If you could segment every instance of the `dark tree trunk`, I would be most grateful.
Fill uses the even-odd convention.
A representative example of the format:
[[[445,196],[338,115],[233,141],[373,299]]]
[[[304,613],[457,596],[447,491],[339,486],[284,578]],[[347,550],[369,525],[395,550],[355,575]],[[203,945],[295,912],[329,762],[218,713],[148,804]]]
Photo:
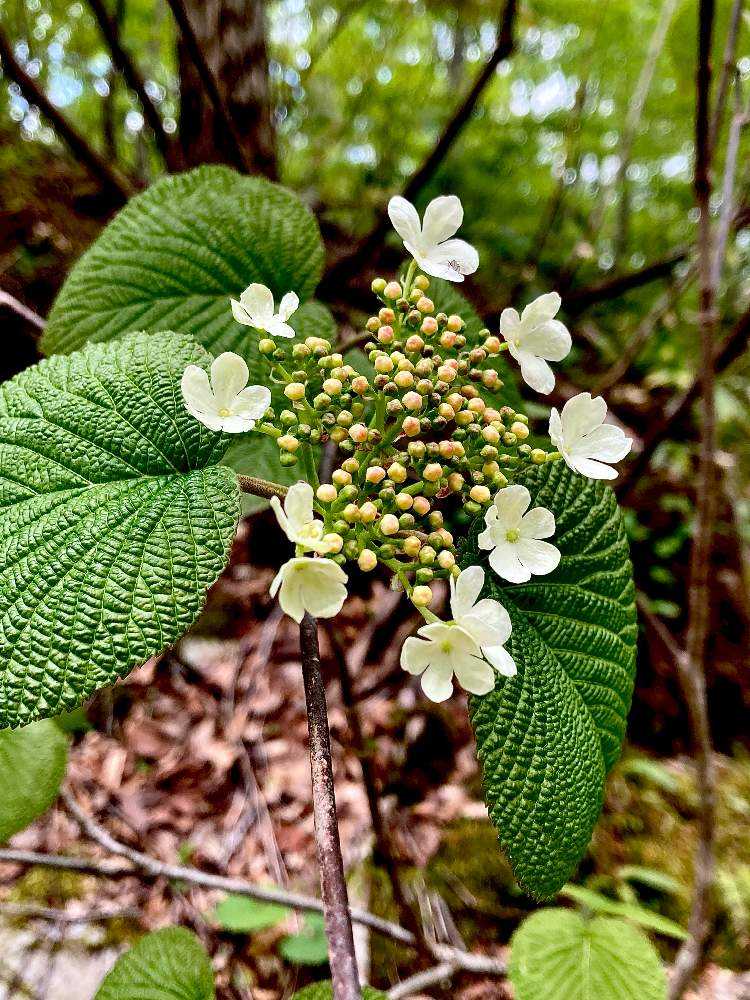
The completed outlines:
[[[254,171],[272,178],[277,176],[274,130],[272,126],[266,40],[266,14],[264,0],[187,0],[185,6],[198,41],[216,81],[225,106],[234,121],[248,166]],[[179,42],[179,58],[181,98],[180,138],[186,166],[195,166],[204,163],[234,163],[229,137],[206,94],[184,42]]]

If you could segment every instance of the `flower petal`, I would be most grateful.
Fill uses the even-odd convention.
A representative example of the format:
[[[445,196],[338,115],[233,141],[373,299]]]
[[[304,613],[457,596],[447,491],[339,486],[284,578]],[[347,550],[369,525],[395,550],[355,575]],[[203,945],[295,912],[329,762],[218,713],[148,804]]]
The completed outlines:
[[[522,538],[527,538],[538,539],[550,537],[555,534],[556,524],[554,514],[549,510],[543,507],[536,507],[529,511],[522,519],[520,530]]]
[[[309,483],[301,481],[290,486],[284,501],[284,511],[292,528],[297,532],[313,520],[313,503],[314,493],[312,487]]]
[[[507,307],[501,312],[500,319],[500,332],[504,339],[509,342],[520,337],[520,333],[521,321],[517,310],[511,307]]]
[[[486,647],[482,650],[485,656],[496,670],[502,675],[508,677],[516,676],[517,668],[515,662],[506,649],[502,646],[495,647]]]
[[[462,280],[463,275],[474,273],[478,269],[479,259],[476,249],[464,240],[456,239],[451,239],[430,250],[425,258],[434,266],[447,266],[454,276],[451,280]]]
[[[522,349],[550,361],[561,361],[569,354],[572,344],[572,338],[566,327],[560,322],[556,320],[548,320],[534,327],[526,329],[521,337],[522,343]]]
[[[576,441],[603,423],[607,410],[606,403],[602,397],[592,398],[591,393],[585,392],[577,395],[568,400],[562,409],[561,420],[565,443],[569,447]]]
[[[535,326],[540,323],[553,318],[559,310],[561,305],[561,300],[560,295],[554,291],[539,296],[525,307],[521,315],[521,320],[524,325]]]
[[[274,512],[280,526],[290,541],[295,542],[295,533],[282,507],[281,502],[277,496],[273,496],[270,500],[270,505]],[[273,592],[271,596],[275,596]]]
[[[420,242],[422,231],[418,213],[414,205],[400,195],[391,198],[388,204],[388,215],[394,228],[402,240],[416,243]]]
[[[632,441],[621,428],[611,424],[602,424],[584,437],[571,450],[574,456],[580,455],[606,462],[618,462],[628,454],[632,446]]]
[[[267,322],[266,332],[273,337],[280,337],[290,339],[296,336],[296,332],[292,326],[287,323],[282,321],[279,317],[274,317]]]
[[[274,315],[274,299],[273,294],[267,286],[259,283],[251,283],[240,296],[240,301],[254,325],[265,331],[266,324]]]
[[[536,539],[520,538],[516,546],[521,563],[534,575],[545,575],[556,569],[559,564],[561,556],[559,549],[550,543]]]
[[[570,468],[584,476],[591,479],[595,479],[612,480],[617,478],[618,472],[610,466],[594,460],[583,457],[565,456],[565,459]]]
[[[210,385],[208,374],[205,370],[195,365],[188,365],[182,374],[181,389],[186,408],[195,416],[197,412],[218,414],[218,408],[215,397]]]
[[[456,620],[461,616],[470,613],[478,598],[484,584],[485,574],[482,567],[474,565],[463,570],[459,575],[457,580],[450,578],[450,588],[451,594],[450,605],[453,616]]]
[[[502,578],[510,582],[517,583],[527,582],[531,576],[530,572],[520,561],[517,550],[517,544],[503,542],[492,551],[489,557],[489,563],[492,569]]]
[[[551,440],[556,449],[562,452],[565,447],[562,424],[560,415],[556,407],[552,407],[549,420],[548,431]]]
[[[230,299],[231,307],[233,315],[236,321],[244,325],[253,326],[253,321],[245,309],[240,302],[234,299]]]
[[[299,297],[295,292],[290,291],[283,296],[280,302],[278,312],[278,316],[282,321],[286,322],[293,313],[296,312],[299,306]]]
[[[400,664],[403,669],[413,675],[418,675],[424,672],[428,667],[430,660],[431,642],[410,636],[405,641],[401,651]]]
[[[435,702],[442,702],[448,699],[453,694],[452,675],[452,669],[448,663],[440,662],[429,665],[422,675],[421,686],[426,696]]]
[[[436,197],[427,206],[424,214],[422,226],[422,239],[425,244],[430,245],[441,243],[454,235],[462,224],[464,213],[460,199],[454,195]]]
[[[218,409],[229,408],[237,395],[247,386],[249,375],[248,367],[244,359],[236,353],[230,352],[224,352],[213,361],[211,367],[211,383]]]
[[[484,695],[488,693],[494,688],[496,677],[493,667],[483,659],[475,656],[469,656],[462,659],[455,664],[455,674],[458,681],[465,690],[476,695]]]
[[[235,413],[227,417],[221,418],[221,429],[227,433],[245,433],[254,429],[256,421],[251,415]]]
[[[458,625],[470,634],[473,639],[480,647],[496,645],[505,643],[511,635],[512,627],[509,615],[505,608],[496,600],[488,598],[481,601],[474,607],[473,611],[457,620]]]
[[[494,498],[494,505],[498,512],[498,520],[504,532],[510,529],[518,528],[523,516],[530,506],[531,498],[529,491],[525,486],[518,484],[513,484],[498,491]]]
[[[546,360],[522,349],[518,354],[518,360],[523,380],[533,389],[541,394],[548,394],[554,389],[555,381],[555,375]]]
[[[237,396],[234,402],[233,411],[235,415],[249,417],[255,420],[261,419],[271,405],[271,391],[265,386],[254,385],[242,390]]]

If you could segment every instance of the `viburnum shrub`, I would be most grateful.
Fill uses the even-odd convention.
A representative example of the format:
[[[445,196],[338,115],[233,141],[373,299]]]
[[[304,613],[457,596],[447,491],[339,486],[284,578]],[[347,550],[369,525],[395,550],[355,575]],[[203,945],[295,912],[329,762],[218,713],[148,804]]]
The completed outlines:
[[[2,386],[0,397],[0,726],[16,727],[70,708],[178,640],[200,613],[207,589],[225,567],[243,499],[269,501],[294,551],[281,554],[271,593],[295,622],[339,614],[352,570],[387,572],[425,620],[399,651],[403,667],[435,702],[451,697],[454,679],[468,692],[488,807],[520,883],[538,898],[554,896],[581,858],[601,807],[604,777],[619,753],[633,685],[635,638],[634,592],[625,535],[614,496],[604,484],[632,444],[619,427],[607,422],[605,400],[581,393],[550,413],[547,439],[529,421],[516,386],[517,373],[536,395],[554,389],[553,364],[571,351],[571,334],[558,318],[561,297],[550,291],[486,329],[454,286],[479,266],[476,250],[456,237],[464,212],[456,196],[435,198],[421,218],[404,198],[392,198],[388,213],[409,257],[399,274],[372,280],[373,308],[355,348],[341,344],[329,312],[311,297],[322,272],[323,250],[315,220],[292,194],[267,182],[211,166],[160,181],[125,207],[73,269],[52,311],[41,345],[50,357]],[[333,452],[331,477],[320,482],[321,455]],[[448,611],[440,613],[436,583],[448,586]]]

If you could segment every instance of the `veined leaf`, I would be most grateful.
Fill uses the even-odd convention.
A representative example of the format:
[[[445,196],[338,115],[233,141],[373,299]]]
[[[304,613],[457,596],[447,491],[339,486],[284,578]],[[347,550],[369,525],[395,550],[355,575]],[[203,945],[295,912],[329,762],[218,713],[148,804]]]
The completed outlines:
[[[13,731],[5,730],[0,733],[0,780],[3,784],[0,799],[0,843],[4,843],[16,833],[26,828],[47,810],[57,797],[67,764],[68,740],[57,724],[49,719]]]
[[[213,973],[209,957],[196,935],[184,928],[170,927],[143,936],[130,950],[120,957],[97,991],[95,1000],[214,1000],[215,995]]]
[[[666,996],[666,978],[658,954],[645,936],[633,926],[621,920],[603,917],[587,921],[573,911],[561,909],[544,909],[533,914],[522,923],[512,938],[509,974],[516,1000],[663,1000]]]
[[[163,178],[128,203],[72,269],[50,313],[41,348],[48,354],[73,351],[88,342],[111,340],[135,330],[158,331],[172,328],[190,334],[215,354],[232,349],[245,356],[254,374],[259,360],[247,350],[254,335],[232,318],[229,297],[236,297],[253,281],[270,286],[277,302],[286,291],[295,290],[303,302],[311,297],[322,273],[324,251],[316,220],[294,194],[261,178],[243,176],[224,166],[205,166],[189,172]],[[330,321],[318,305],[306,305],[293,318],[293,324],[308,334]]]
[[[678,940],[686,940],[688,935],[684,928],[675,922],[637,903],[629,903],[613,900],[588,888],[571,884],[563,887],[559,894],[596,913],[601,913],[624,918],[640,926]]]
[[[614,495],[605,485],[578,477],[560,461],[533,469],[521,481],[530,489],[533,504],[547,507],[556,515],[557,529],[553,540],[563,555],[559,567],[550,576],[534,577],[527,584],[507,585],[489,568],[473,534],[461,559],[462,567],[483,562],[487,573],[486,595],[498,599],[510,613],[513,629],[509,647],[519,671],[513,679],[498,678],[494,691],[470,702],[489,811],[520,884],[533,896],[550,898],[562,887],[584,853],[601,808],[605,775],[619,754],[634,682],[636,627],[633,581],[626,537]]]
[[[332,983],[330,980],[309,985],[300,991],[294,994],[292,1000],[333,1000]],[[386,995],[380,991],[365,985],[362,989],[362,994],[363,1000],[386,1000]]]
[[[67,710],[180,638],[200,612],[206,591],[225,566],[239,513],[239,492],[234,472],[218,464],[228,446],[225,437],[209,431],[185,411],[180,394],[180,375],[188,363],[209,366],[211,356],[189,337],[168,333],[151,336],[138,333],[113,344],[93,345],[76,354],[45,360],[0,387],[0,727],[17,726]]]

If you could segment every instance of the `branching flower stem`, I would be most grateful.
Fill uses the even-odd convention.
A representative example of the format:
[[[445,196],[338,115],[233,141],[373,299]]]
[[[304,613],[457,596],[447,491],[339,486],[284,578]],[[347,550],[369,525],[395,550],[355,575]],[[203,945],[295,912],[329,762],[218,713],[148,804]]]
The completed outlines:
[[[361,995],[337,819],[325,689],[321,672],[317,625],[316,620],[306,613],[300,627],[302,666],[307,708],[315,832],[326,930],[329,945],[329,959],[332,975],[334,1000],[359,1000]]]

